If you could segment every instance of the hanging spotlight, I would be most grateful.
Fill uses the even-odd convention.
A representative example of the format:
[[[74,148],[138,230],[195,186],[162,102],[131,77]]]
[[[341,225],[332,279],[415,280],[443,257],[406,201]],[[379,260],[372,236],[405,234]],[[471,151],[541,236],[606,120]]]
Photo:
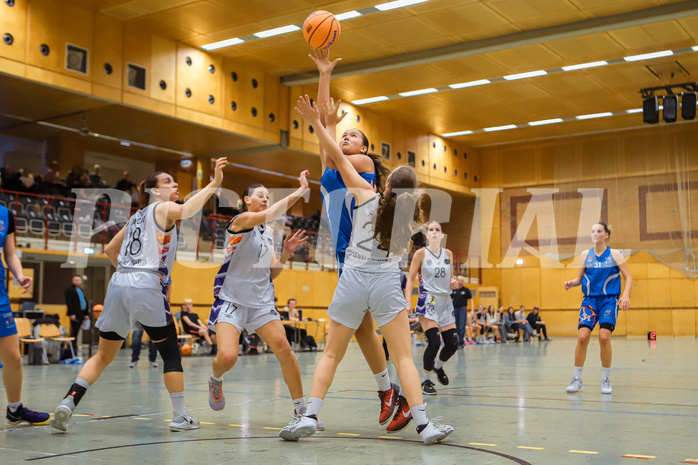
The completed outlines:
[[[655,124],[659,122],[659,113],[658,96],[652,96],[643,100],[643,122],[650,124]]]
[[[663,112],[662,116],[664,121],[670,123],[675,122],[677,118],[678,106],[678,99],[677,95],[667,95],[663,97]]]
[[[696,92],[683,92],[681,100],[681,115],[684,120],[693,120],[696,116]]]

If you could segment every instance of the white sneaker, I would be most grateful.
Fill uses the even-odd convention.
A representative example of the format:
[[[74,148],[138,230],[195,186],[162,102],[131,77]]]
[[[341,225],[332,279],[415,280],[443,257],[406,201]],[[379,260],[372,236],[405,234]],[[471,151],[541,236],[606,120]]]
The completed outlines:
[[[55,429],[65,432],[67,432],[70,419],[72,415],[74,407],[74,404],[70,395],[69,397],[63,400],[59,406],[55,409],[54,414],[50,421],[50,426]]]
[[[420,432],[419,430],[419,434],[423,441],[427,445],[431,445],[444,439],[450,434],[454,431],[454,428],[448,425],[439,424],[435,424],[430,421]],[[438,420],[439,418],[434,420]]]
[[[573,378],[573,379],[570,384],[566,389],[566,392],[570,393],[574,393],[583,390],[583,384],[581,379],[577,378]]]
[[[602,379],[601,384],[601,393],[604,394],[612,394],[613,390],[610,383],[610,379],[606,378],[607,379]]]
[[[313,435],[317,429],[317,420],[313,418],[301,415],[296,415],[290,423],[280,431],[279,436],[283,439],[289,441],[297,441],[302,437]]]
[[[158,363],[159,362],[154,361],[152,362],[151,363],[151,368],[157,368],[159,366]]]
[[[129,368],[135,368],[137,365],[137,360],[136,362],[132,362],[129,364]]]
[[[170,431],[182,431],[198,429],[200,428],[200,421],[192,417],[187,413],[183,415],[178,415],[174,417],[172,421],[169,425]]]
[[[316,431],[325,431],[325,426],[324,422],[320,419],[318,417],[316,427]],[[301,407],[298,411],[294,411],[294,413],[292,416],[300,415],[304,415],[307,411],[307,407],[303,406],[305,407]]]

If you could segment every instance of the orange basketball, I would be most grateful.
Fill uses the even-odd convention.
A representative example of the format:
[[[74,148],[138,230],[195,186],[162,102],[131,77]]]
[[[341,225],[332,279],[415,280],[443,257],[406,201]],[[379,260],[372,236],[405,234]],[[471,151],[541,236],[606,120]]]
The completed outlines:
[[[187,344],[185,344],[181,346],[181,351],[183,356],[191,356],[192,352],[192,348],[191,345]]]
[[[305,40],[314,48],[319,49],[325,49],[331,47],[339,37],[341,30],[339,22],[329,11],[320,10],[310,14],[305,21],[303,27],[303,32]]]
[[[93,307],[93,313],[95,320],[99,318],[103,309],[103,305],[99,304]]]

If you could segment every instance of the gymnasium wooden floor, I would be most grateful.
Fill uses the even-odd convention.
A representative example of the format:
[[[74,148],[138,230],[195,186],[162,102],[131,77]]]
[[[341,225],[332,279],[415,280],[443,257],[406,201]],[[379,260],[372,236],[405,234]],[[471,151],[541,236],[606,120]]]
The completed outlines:
[[[458,352],[446,367],[452,381],[448,387],[437,385],[438,395],[428,399],[430,417],[441,416],[457,429],[443,445],[423,446],[412,426],[390,439],[377,421],[378,403],[373,379],[356,345],[352,343],[321,412],[328,429],[298,443],[286,443],[277,437],[278,429],[290,421],[290,403],[277,360],[271,354],[241,357],[236,367],[225,377],[226,408],[219,413],[208,409],[206,380],[210,369],[210,357],[185,358],[185,394],[191,413],[202,421],[201,430],[174,434],[166,428],[171,415],[169,398],[162,384],[161,369],[153,369],[142,359],[137,369],[128,369],[129,351],[125,350],[83,400],[67,434],[54,434],[49,427],[0,429],[0,462],[45,465],[104,463],[111,464],[151,464],[178,463],[215,464],[397,464],[414,463],[437,464],[631,464],[639,460],[657,464],[698,463],[698,446],[695,426],[698,422],[698,342],[695,338],[661,339],[652,345],[646,340],[620,337],[613,341],[615,364],[612,374],[613,396],[601,396],[599,388],[601,371],[596,340],[590,346],[583,393],[568,395],[564,390],[571,378],[574,338],[556,338],[552,342],[470,346]],[[78,372],[79,366],[52,365],[43,367],[25,366],[24,402],[33,409],[53,410]],[[318,353],[298,353],[305,389],[309,391]],[[415,359],[420,361],[423,347],[416,347]]]

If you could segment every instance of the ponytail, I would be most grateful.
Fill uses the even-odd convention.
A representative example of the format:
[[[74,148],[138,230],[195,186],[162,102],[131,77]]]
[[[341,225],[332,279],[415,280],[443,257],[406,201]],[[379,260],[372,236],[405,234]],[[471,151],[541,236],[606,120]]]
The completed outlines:
[[[374,237],[379,243],[380,248],[396,255],[402,254],[409,244],[409,240],[414,233],[413,228],[416,222],[420,221],[423,215],[422,202],[416,198],[415,189],[417,185],[417,180],[415,174],[409,167],[399,166],[388,177],[388,187],[379,200],[375,218]],[[398,196],[393,189],[399,189],[403,191]]]
[[[139,184],[138,188],[139,196],[139,208],[143,208],[147,207],[150,203],[150,192],[152,188],[156,188],[158,184],[159,180],[158,179],[159,175],[165,172],[159,171],[152,174]]]
[[[376,188],[379,193],[383,193],[384,190],[385,180],[390,174],[390,170],[382,164],[382,157],[374,153],[367,153],[366,155],[371,159],[374,165],[374,169],[376,180]]]

